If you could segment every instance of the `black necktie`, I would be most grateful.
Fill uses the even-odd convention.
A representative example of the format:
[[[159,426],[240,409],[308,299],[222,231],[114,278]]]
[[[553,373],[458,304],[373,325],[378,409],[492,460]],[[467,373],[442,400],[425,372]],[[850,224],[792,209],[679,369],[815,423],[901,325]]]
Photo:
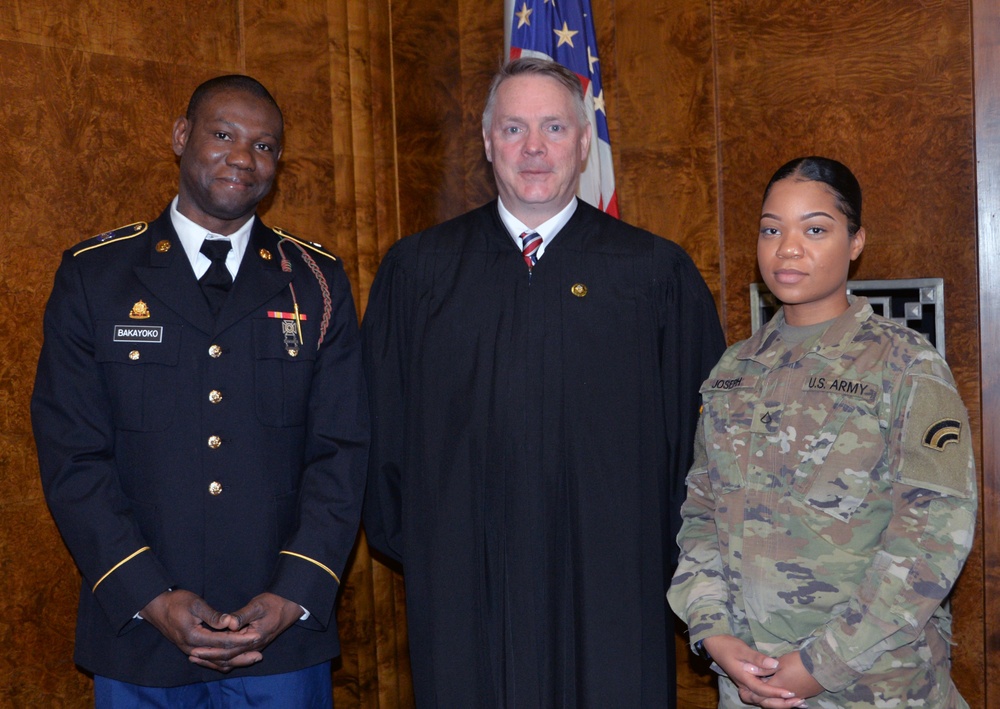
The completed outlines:
[[[211,266],[199,280],[200,285],[208,303],[213,316],[217,316],[224,302],[233,283],[233,279],[226,265],[226,259],[232,245],[229,240],[204,239],[200,252],[211,260]]]

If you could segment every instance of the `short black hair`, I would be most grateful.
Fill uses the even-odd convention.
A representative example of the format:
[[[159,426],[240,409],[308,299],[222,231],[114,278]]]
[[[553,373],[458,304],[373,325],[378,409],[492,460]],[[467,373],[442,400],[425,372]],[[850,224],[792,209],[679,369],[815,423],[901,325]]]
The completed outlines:
[[[283,115],[279,106],[271,94],[258,80],[245,75],[233,74],[215,77],[204,82],[197,87],[192,94],[188,104],[185,117],[189,122],[193,120],[202,103],[209,97],[220,91],[229,90],[245,92],[272,105],[278,113],[283,132]]]
[[[809,156],[794,159],[781,166],[770,179],[764,192],[762,203],[766,200],[774,184],[786,178],[791,178],[801,181],[812,181],[824,183],[833,194],[837,202],[837,206],[847,219],[848,234],[853,237],[861,227],[862,205],[862,192],[859,182],[848,167],[833,159],[816,156]]]

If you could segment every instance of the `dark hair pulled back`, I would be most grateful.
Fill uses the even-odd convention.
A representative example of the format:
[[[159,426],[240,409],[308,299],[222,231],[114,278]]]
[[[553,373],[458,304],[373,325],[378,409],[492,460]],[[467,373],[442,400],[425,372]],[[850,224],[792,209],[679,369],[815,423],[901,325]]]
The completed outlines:
[[[770,179],[764,192],[762,202],[766,200],[774,184],[789,177],[799,181],[814,181],[824,183],[834,196],[838,207],[847,219],[848,235],[853,237],[861,227],[862,205],[862,193],[860,185],[850,169],[838,161],[828,158],[816,156],[809,156],[794,159],[781,166]]]

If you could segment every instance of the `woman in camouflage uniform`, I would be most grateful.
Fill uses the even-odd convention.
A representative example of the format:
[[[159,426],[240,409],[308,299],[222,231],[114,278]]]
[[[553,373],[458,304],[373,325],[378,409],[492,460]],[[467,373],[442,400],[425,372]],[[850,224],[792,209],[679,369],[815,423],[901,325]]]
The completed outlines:
[[[860,187],[848,168],[831,159],[799,158],[778,169],[765,190],[758,243],[758,264],[767,287],[784,305],[770,322],[747,340],[729,348],[701,389],[704,404],[678,539],[682,555],[668,595],[671,607],[688,625],[693,649],[712,658],[720,677],[720,707],[966,707],[950,677],[951,616],[945,601],[970,550],[976,513],[976,480],[967,415],[946,362],[918,333],[875,314],[865,298],[847,295],[848,270],[864,248]]]

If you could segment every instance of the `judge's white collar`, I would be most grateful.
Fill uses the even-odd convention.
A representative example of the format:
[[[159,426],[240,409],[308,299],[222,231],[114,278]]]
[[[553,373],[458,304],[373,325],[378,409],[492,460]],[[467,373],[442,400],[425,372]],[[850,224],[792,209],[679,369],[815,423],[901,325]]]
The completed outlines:
[[[504,206],[502,199],[498,198],[498,209],[500,217],[519,251],[522,247],[520,236],[524,231],[537,232],[542,238],[542,243],[537,252],[539,258],[543,255],[545,248],[566,224],[570,219],[576,210],[578,201],[575,195],[568,204],[557,214],[534,229],[528,227],[516,217]]]

